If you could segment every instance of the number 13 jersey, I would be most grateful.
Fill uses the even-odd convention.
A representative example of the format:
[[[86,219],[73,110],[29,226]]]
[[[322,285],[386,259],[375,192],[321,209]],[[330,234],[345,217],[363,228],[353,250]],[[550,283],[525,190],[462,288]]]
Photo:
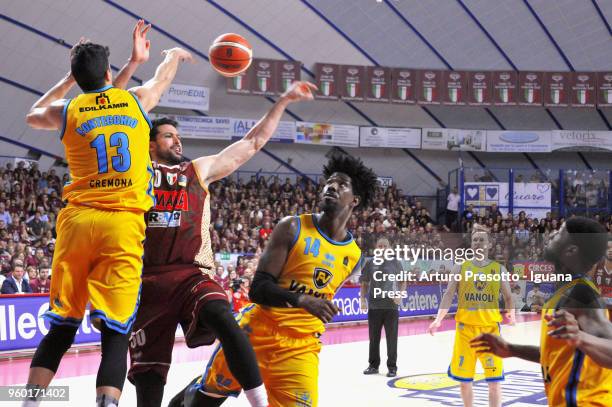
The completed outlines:
[[[109,86],[82,94],[67,102],[64,108],[61,135],[70,172],[70,181],[64,188],[63,199],[74,204],[109,210],[124,210],[136,212],[146,212],[154,203],[152,178],[153,173],[149,152],[149,133],[151,126],[148,116],[141,107],[136,96],[129,92]]]

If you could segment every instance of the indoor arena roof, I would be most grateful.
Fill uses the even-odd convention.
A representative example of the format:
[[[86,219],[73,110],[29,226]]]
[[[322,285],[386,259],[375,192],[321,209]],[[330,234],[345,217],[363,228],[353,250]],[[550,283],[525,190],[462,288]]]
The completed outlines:
[[[56,138],[25,128],[24,115],[40,93],[45,91],[68,71],[68,50],[82,35],[110,46],[112,65],[119,67],[127,60],[131,49],[131,29],[139,17],[152,23],[152,58],[136,74],[137,78],[149,79],[161,60],[160,51],[177,45],[194,52],[198,64],[181,67],[175,82],[211,87],[210,115],[256,118],[269,108],[271,102],[264,98],[226,95],[224,80],[212,70],[206,58],[208,46],[215,37],[224,32],[237,32],[250,40],[257,58],[294,59],[304,62],[303,79],[314,80],[308,73],[316,62],[462,70],[483,69],[594,71],[612,69],[612,1],[604,0],[291,0],[50,0],[3,0],[1,4],[0,51],[4,57],[0,71],[0,134],[53,153],[63,155],[62,147]],[[592,109],[528,107],[494,107],[488,108],[435,106],[426,108],[411,106],[319,101],[291,107],[292,120],[317,121],[363,125],[500,129],[584,129],[607,130],[612,119],[612,109]]]

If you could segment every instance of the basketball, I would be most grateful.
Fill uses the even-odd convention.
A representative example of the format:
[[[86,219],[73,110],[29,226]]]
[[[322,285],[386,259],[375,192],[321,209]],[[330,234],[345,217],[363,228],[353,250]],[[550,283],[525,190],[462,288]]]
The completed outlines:
[[[209,56],[212,67],[219,73],[224,76],[229,77],[236,76],[248,69],[252,61],[252,48],[248,41],[239,34],[231,33],[226,33],[216,38],[209,49]]]

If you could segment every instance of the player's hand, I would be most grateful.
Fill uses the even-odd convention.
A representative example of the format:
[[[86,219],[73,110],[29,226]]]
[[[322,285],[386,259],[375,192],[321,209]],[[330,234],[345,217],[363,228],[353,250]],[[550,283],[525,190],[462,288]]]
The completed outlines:
[[[184,49],[183,49],[179,47],[169,49],[165,50],[162,51],[162,55],[167,56],[174,56],[178,57],[180,62],[187,62],[194,63],[195,61],[192,54]]]
[[[565,310],[559,310],[550,315],[545,315],[545,319],[549,322],[547,325],[553,329],[547,332],[548,335],[557,339],[567,340],[571,345],[576,347],[580,346],[582,335],[579,325],[573,314]]]
[[[516,310],[514,309],[510,309],[509,311],[508,309],[507,316],[508,321],[507,323],[512,326],[514,326],[516,323]]]
[[[470,341],[471,347],[475,349],[477,354],[487,353],[491,353],[497,356],[504,358],[511,357],[512,355],[509,344],[499,336],[486,333],[478,336]]]
[[[298,306],[304,309],[313,315],[320,319],[325,323],[330,322],[333,318],[339,311],[338,307],[330,301],[321,298],[317,298],[309,296],[304,294],[299,297],[298,302]]]
[[[427,329],[427,332],[431,335],[433,336],[437,330],[438,330],[441,325],[441,321],[435,319],[430,325]]]
[[[312,93],[318,89],[313,83],[305,81],[294,81],[284,94],[280,98],[293,102],[312,100],[314,99],[314,94]]]
[[[150,41],[146,37],[147,33],[151,27],[151,24],[145,24],[144,20],[138,20],[134,28],[133,33],[133,46],[132,53],[130,59],[132,62],[139,63],[143,63],[149,60]]]

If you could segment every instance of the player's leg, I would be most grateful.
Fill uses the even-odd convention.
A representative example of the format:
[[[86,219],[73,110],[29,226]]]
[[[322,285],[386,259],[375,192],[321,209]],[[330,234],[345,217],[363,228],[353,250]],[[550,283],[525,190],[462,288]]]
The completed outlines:
[[[90,266],[88,254],[92,249],[88,240],[80,237],[90,229],[90,219],[85,212],[79,210],[69,205],[60,212],[57,223],[57,230],[58,234],[52,268],[53,276],[49,298],[49,310],[42,316],[51,323],[50,330],[39,344],[31,363],[27,386],[35,388],[45,388],[49,385],[59,366],[62,357],[72,344],[77,330],[81,322],[88,299],[86,277]],[[36,405],[33,399],[31,405]]]
[[[504,379],[503,364],[503,359],[500,358],[492,354],[482,354],[478,356],[481,364],[482,364],[485,374],[485,378],[488,383],[489,401],[489,405],[492,407],[501,407],[501,400],[502,396],[501,389],[501,383]],[[493,326],[479,328],[479,333],[488,333],[500,336],[500,326],[498,324]]]
[[[180,313],[180,320],[184,330],[187,343],[189,347],[199,346],[211,343],[216,338],[221,342],[229,370],[242,389],[243,389],[252,406],[267,405],[266,393],[253,349],[246,334],[239,326],[228,302],[226,293],[218,284],[197,269],[193,269],[191,278],[185,280],[177,291],[186,293],[179,301],[183,306]]]
[[[475,352],[469,343],[472,338],[475,337],[473,327],[461,323],[457,323],[456,329],[454,346],[452,359],[448,372],[448,376],[460,383],[461,396],[465,407],[471,407],[473,404],[473,397],[472,382],[474,377],[477,358]]]
[[[210,329],[221,343],[225,352],[225,357],[230,371],[243,389],[252,406],[267,406],[267,396],[254,350],[246,334],[238,325],[233,315],[229,304],[226,299],[205,302],[200,308],[198,314],[198,322],[202,327]]]
[[[378,369],[380,364],[380,348],[381,332],[383,324],[383,310],[380,309],[368,308],[368,321],[369,343],[369,356],[368,361],[369,365],[364,374],[369,374],[378,373]]]
[[[385,310],[384,327],[386,336],[387,356],[387,360],[388,374],[390,377],[396,374],[397,370],[397,352],[398,332],[399,312],[397,308]]]
[[[489,407],[502,407],[502,393],[501,382],[488,382],[489,400]]]
[[[473,387],[472,382],[461,382],[460,385],[460,392],[464,407],[472,407],[473,403]]]
[[[176,327],[179,321],[178,310],[173,307],[168,308],[167,304],[171,303],[176,304],[173,276],[172,272],[156,275],[144,275],[142,287],[141,300],[130,338],[130,369],[128,373],[128,379],[136,386],[137,402],[137,407],[156,407],[161,405],[168,371],[171,363]]]
[[[93,262],[94,266],[89,275],[87,287],[92,307],[91,318],[94,323],[102,327],[102,341],[103,355],[96,383],[97,404],[101,406],[117,404],[122,391],[126,375],[127,355],[130,331],[136,315],[140,295],[143,247],[145,225],[142,215],[126,212],[97,211],[94,221],[92,236],[95,245],[99,248]]]
[[[272,407],[300,406],[305,407],[316,407],[318,403],[318,376],[319,354],[321,346],[320,342],[315,337],[307,337],[299,339],[277,336],[277,341],[282,340],[275,351],[269,355],[268,368],[263,372],[270,405]]]
[[[112,406],[116,405],[121,395],[127,370],[128,333],[123,333],[109,327],[106,322],[102,322],[100,327],[101,335],[101,361],[96,380],[96,400],[97,406],[101,407]]]

